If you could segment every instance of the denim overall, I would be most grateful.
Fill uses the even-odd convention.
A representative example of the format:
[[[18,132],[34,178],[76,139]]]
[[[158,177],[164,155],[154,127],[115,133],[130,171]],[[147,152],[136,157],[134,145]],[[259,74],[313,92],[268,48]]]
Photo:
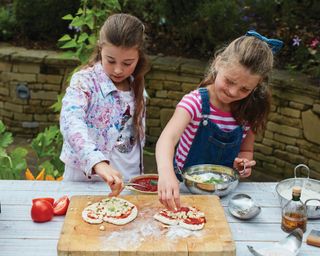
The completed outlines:
[[[202,119],[199,126],[184,164],[183,170],[193,165],[206,164],[214,164],[227,166],[232,168],[234,160],[237,156],[240,150],[241,142],[242,142],[243,130],[242,126],[239,126],[231,131],[224,131],[219,128],[217,124],[213,123],[209,118],[210,110],[210,103],[208,90],[205,88],[199,88],[199,92],[202,100]],[[176,173],[179,180],[181,180],[180,174]]]

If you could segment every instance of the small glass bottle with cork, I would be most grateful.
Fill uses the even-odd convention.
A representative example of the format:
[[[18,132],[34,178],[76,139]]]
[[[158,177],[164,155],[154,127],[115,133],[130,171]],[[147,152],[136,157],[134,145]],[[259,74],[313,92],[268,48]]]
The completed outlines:
[[[299,228],[304,232],[306,231],[307,217],[307,210],[305,204],[300,200],[301,194],[301,187],[296,186],[292,188],[292,199],[283,207],[282,212],[282,222],[281,227],[283,231],[288,232],[292,232],[294,229]]]

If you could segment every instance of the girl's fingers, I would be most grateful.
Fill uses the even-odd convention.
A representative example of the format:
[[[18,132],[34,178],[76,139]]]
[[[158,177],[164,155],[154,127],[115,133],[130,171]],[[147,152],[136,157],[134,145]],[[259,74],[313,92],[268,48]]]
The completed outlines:
[[[174,201],[177,209],[180,209],[181,208],[180,201],[180,194],[179,189],[175,190],[173,192]]]
[[[166,199],[168,207],[168,209],[173,211],[177,209],[177,207],[175,203],[173,195],[173,191],[169,190],[170,191],[167,191]]]
[[[119,177],[118,173],[117,173],[109,175],[110,174],[108,174],[103,177],[103,178],[105,181],[109,186],[111,190],[111,194],[110,192],[109,196],[115,196],[119,195],[122,190],[123,190],[124,186],[124,185],[121,174]]]

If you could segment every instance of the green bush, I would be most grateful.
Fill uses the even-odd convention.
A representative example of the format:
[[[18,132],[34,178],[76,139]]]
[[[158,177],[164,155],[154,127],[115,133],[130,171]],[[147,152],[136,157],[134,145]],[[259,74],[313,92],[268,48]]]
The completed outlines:
[[[13,138],[11,133],[6,131],[6,128],[1,119],[0,121],[0,179],[21,179],[23,171],[26,169],[27,164],[25,158],[27,154],[27,150],[23,148],[19,147],[15,148],[11,153],[7,153],[7,147],[13,143]]]
[[[31,0],[14,0],[14,9],[16,17],[17,24],[17,28],[21,33],[21,35],[29,39],[38,40],[43,40],[56,41],[60,36],[68,31],[68,23],[60,18],[69,13],[75,13],[80,4],[80,0]]]
[[[13,37],[15,26],[15,17],[13,14],[12,6],[10,5],[5,6],[7,7],[0,7],[0,40],[4,40],[5,41],[10,39]]]

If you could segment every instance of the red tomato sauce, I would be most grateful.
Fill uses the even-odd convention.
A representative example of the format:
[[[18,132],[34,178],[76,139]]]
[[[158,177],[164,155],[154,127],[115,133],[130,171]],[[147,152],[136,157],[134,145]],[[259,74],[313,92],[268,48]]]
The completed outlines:
[[[157,185],[155,185],[151,184],[151,180],[155,181],[156,183],[158,180],[158,179],[154,177],[144,177],[146,178],[142,178],[134,180],[133,182],[142,185],[146,187],[134,186],[132,186],[136,189],[141,191],[156,192],[157,190]]]

